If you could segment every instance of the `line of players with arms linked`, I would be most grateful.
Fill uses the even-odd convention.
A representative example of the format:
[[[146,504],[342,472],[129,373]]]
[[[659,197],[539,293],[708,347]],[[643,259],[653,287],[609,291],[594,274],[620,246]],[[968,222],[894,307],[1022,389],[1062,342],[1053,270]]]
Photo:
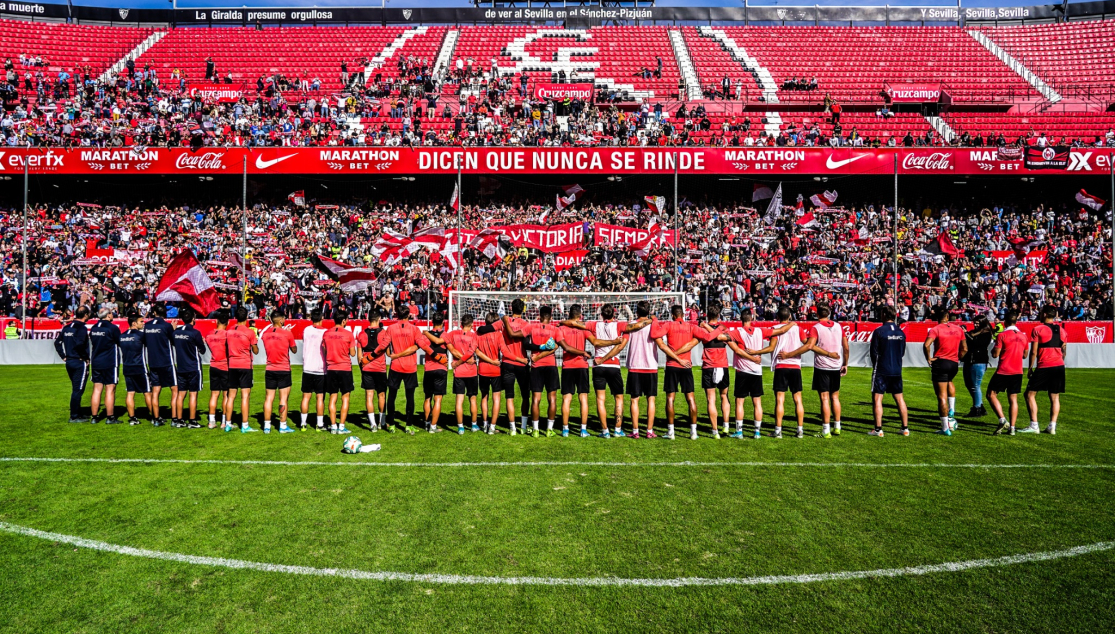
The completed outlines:
[[[659,352],[665,356],[666,438],[675,439],[676,393],[684,394],[692,440],[697,438],[697,411],[690,350],[703,344],[701,381],[713,435],[745,436],[745,411],[750,400],[754,438],[762,436],[763,356],[769,354],[776,404],[772,437],[781,438],[788,393],[794,406],[797,438],[805,436],[801,365],[804,353],[813,352],[812,389],[819,394],[823,437],[841,434],[840,380],[846,375],[850,347],[841,325],[831,320],[829,306],[817,306],[818,321],[806,331],[793,321],[790,308],[780,308],[776,327],[754,327],[751,311],[744,311],[742,328],[729,329],[717,319],[722,307],[711,301],[708,321],[684,322],[682,307],[673,305],[669,322],[652,317],[649,302],[638,302],[635,321],[616,321],[613,306],[601,306],[598,321],[585,321],[580,305],[569,306],[567,319],[555,323],[550,306],[540,306],[538,322],[524,320],[524,301],[515,299],[509,317],[488,313],[480,327],[469,313],[461,316],[459,329],[445,333],[442,315],[435,315],[425,332],[410,322],[409,307],[400,306],[393,324],[385,327],[376,313],[355,337],[346,327],[347,314],[334,313],[332,327],[325,327],[320,309],[311,314],[313,325],[304,328],[299,430],[307,430],[311,413],[316,413],[316,429],[344,435],[354,384],[352,357],[359,359],[369,429],[415,433],[418,350],[424,351],[423,427],[432,434],[442,430],[442,400],[447,394],[451,369],[457,431],[464,434],[467,399],[470,430],[496,434],[501,408],[505,407],[510,435],[556,436],[557,392],[561,392],[561,436],[569,436],[570,405],[575,396],[580,404],[580,436],[588,437],[589,395],[594,393],[601,437],[654,438]],[[208,427],[232,431],[235,406],[239,396],[241,433],[256,432],[249,423],[254,356],[262,343],[266,356],[263,431],[269,433],[276,414],[279,434],[296,431],[288,422],[288,397],[293,384],[290,355],[299,349],[281,314],[271,314],[272,326],[259,335],[247,325],[247,312],[239,307],[233,327],[227,310],[218,312],[216,329],[204,337],[194,326],[193,310],[182,309],[177,329],[167,322],[165,306],[156,305],[151,320],[130,314],[128,330],[121,333],[106,310],[92,320],[88,308],[79,307],[55,344],[71,379],[70,422],[98,422],[103,397],[107,424],[117,423],[115,390],[122,367],[129,423],[138,425],[135,394],[142,394],[153,426],[164,426],[161,392],[170,392],[170,426],[200,429],[197,398],[203,389],[202,354],[210,353]],[[995,433],[1015,433],[1023,375],[1023,358],[1028,355],[1026,400],[1031,422],[1022,432],[1039,432],[1036,393],[1048,392],[1051,412],[1047,433],[1055,433],[1064,381],[1065,333],[1050,305],[1029,338],[1018,329],[1016,311],[997,326],[991,356],[1000,359],[987,394],[999,424]],[[942,435],[956,431],[954,379],[973,336],[942,308],[923,346],[937,397]],[[910,435],[901,374],[907,341],[890,307],[882,308],[884,324],[871,335],[874,436],[883,436],[883,400],[890,393],[899,413],[902,435]],[[88,381],[92,381],[91,420],[79,412]],[[395,406],[400,388],[406,401],[400,426]],[[735,431],[730,429],[730,387],[734,397]],[[630,432],[624,432],[625,398],[629,400]],[[542,397],[547,399],[548,417],[541,426]],[[621,371],[620,353],[626,351],[626,385]],[[518,425],[515,416],[516,385],[521,399]],[[614,418],[608,419],[607,394],[613,399]],[[647,410],[641,421],[640,399],[645,397]],[[1006,411],[997,396],[1009,397]],[[560,373],[556,352],[563,351]],[[991,327],[977,324],[976,333]]]

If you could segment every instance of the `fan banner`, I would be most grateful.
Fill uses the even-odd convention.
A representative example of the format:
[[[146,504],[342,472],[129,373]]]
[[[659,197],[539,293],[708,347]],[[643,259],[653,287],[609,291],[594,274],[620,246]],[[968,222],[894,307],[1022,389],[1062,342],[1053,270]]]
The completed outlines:
[[[548,226],[528,224],[521,224],[505,226],[495,226],[489,228],[507,236],[515,247],[525,247],[538,250],[546,253],[559,253],[579,249],[584,246],[584,225],[580,222]],[[461,230],[462,241],[467,244],[471,242],[481,232],[481,230]]]
[[[1080,322],[1069,321],[1060,323],[1067,333],[1067,343],[1113,343],[1113,330],[1111,322]],[[28,339],[56,339],[64,323],[53,319],[32,319],[28,321]],[[871,332],[882,324],[875,322],[841,322],[845,333],[853,342],[865,343],[870,341]],[[910,343],[923,343],[930,328],[934,326],[935,322],[907,322],[900,325]],[[292,332],[296,340],[302,340],[303,330],[312,323],[305,319],[287,319],[283,327]],[[197,319],[194,324],[204,336],[216,329],[216,319]],[[356,334],[368,326],[367,320],[350,319],[345,326]],[[268,320],[256,320],[252,322],[260,335],[273,326]],[[1016,325],[1028,337],[1037,322],[1020,322]],[[10,322],[21,323],[17,318],[0,318],[0,334]],[[739,322],[724,321],[725,328],[738,329],[743,325]],[[760,327],[777,327],[775,322],[757,321],[753,325]],[[113,322],[125,330],[128,326],[125,320],[118,319]],[[797,322],[805,331],[814,322]],[[421,328],[427,327],[424,322],[411,320]],[[957,322],[967,329],[972,329],[972,324]],[[324,321],[326,329],[334,324],[329,320]],[[173,325],[181,324],[177,319],[168,319]],[[390,325],[394,320],[383,320],[383,326]]]
[[[884,90],[893,103],[923,103],[940,101],[945,94],[940,83],[888,83],[884,85]]]
[[[595,223],[593,228],[594,234],[594,246],[613,246],[634,245],[646,240],[650,233],[648,229],[612,225],[601,223]],[[660,235],[660,244],[672,246],[676,244],[676,232],[672,230],[661,230]]]
[[[586,250],[577,250],[556,254],[554,262],[555,270],[560,272],[581,264],[590,251]]]
[[[591,100],[593,97],[593,83],[546,83],[540,82],[535,84],[534,89],[533,96],[537,98],[560,101],[567,98],[585,100]]]
[[[1027,148],[1025,162],[1003,159],[997,149],[917,148],[635,148],[611,147],[528,148],[337,148],[202,148],[194,152],[187,148],[156,148],[0,149],[0,175],[22,172],[25,156],[31,174],[199,174],[239,176],[246,165],[249,174],[457,174],[458,170],[466,174],[544,174],[599,175],[674,174],[676,161],[678,174],[747,175],[770,175],[774,180],[783,175],[888,175],[894,173],[894,158],[897,154],[899,174],[1025,174],[1028,165],[1044,174],[1085,172],[1106,174],[1112,163],[1111,151],[1092,148],[1046,148],[1047,159],[1041,149]]]
[[[984,255],[994,260],[1000,265],[1011,260],[1013,257],[1016,261],[1030,264],[1042,264],[1046,261],[1047,254],[1047,250],[1034,250],[1027,253],[1020,257],[1019,254],[1012,250],[998,250],[994,251],[984,251]]]

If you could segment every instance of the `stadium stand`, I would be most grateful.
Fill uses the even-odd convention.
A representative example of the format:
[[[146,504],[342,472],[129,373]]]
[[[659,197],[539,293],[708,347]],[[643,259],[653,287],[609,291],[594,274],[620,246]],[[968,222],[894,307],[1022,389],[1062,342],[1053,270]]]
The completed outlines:
[[[152,33],[151,29],[80,25],[0,19],[0,57],[13,63],[16,76],[21,84],[28,75],[33,79],[41,72],[43,77],[53,82],[62,71],[75,75],[75,71],[87,68],[97,76],[126,55]],[[20,57],[30,58],[32,63],[21,63]]]

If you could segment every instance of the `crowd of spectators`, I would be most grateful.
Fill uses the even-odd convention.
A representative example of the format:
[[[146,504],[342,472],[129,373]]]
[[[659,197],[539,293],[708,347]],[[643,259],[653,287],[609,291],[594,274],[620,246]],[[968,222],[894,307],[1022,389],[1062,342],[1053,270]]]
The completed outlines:
[[[396,72],[387,73],[363,59],[340,63],[342,91],[322,90],[322,79],[299,71],[278,72],[239,84],[245,95],[233,103],[195,96],[190,69],[175,68],[161,78],[157,69],[128,58],[122,70],[100,76],[87,66],[44,75],[40,56],[25,56],[20,63],[6,59],[6,81],[0,94],[5,110],[0,121],[0,145],[72,147],[175,146],[544,146],[699,146],[722,147],[771,146],[948,146],[988,147],[1023,144],[1058,144],[1107,147],[1115,143],[1115,131],[1093,137],[1049,136],[1037,130],[1018,138],[963,132],[948,142],[933,131],[867,135],[840,123],[840,105],[825,97],[826,124],[783,124],[776,133],[762,113],[718,113],[707,111],[705,105],[630,99],[615,89],[597,88],[592,100],[534,98],[527,75],[502,75],[495,61],[488,68],[458,59],[456,67],[438,74],[429,59],[401,56],[392,62]],[[232,73],[217,69],[210,58],[192,75],[232,85]],[[555,81],[578,83],[590,80],[563,72]],[[794,81],[795,89],[814,90],[814,81]],[[886,105],[875,114],[883,119],[892,116]],[[732,94],[730,82],[719,91],[723,99]]]
[[[677,252],[665,245],[644,256],[625,246],[593,247],[593,223],[673,226],[674,219],[636,206],[595,201],[557,213],[545,205],[498,201],[461,208],[461,223],[466,228],[527,223],[584,222],[586,258],[581,264],[558,273],[553,255],[516,248],[498,262],[466,249],[458,271],[437,251],[421,251],[388,266],[371,252],[385,228],[405,234],[433,227],[456,228],[457,213],[443,204],[372,204],[304,207],[256,205],[248,211],[246,280],[241,279],[237,257],[244,238],[244,212],[235,206],[127,208],[82,204],[33,206],[28,235],[28,316],[58,316],[77,303],[111,307],[119,314],[150,309],[161,270],[178,250],[193,248],[228,305],[235,305],[244,286],[251,315],[260,317],[277,308],[294,317],[306,316],[315,306],[346,306],[355,316],[366,315],[373,305],[390,312],[398,302],[408,303],[419,318],[445,307],[449,290],[590,291],[617,292],[682,290],[694,312],[718,298],[725,307],[724,318],[737,318],[745,308],[753,308],[761,319],[771,319],[781,303],[791,305],[800,317],[809,318],[816,303],[826,301],[840,320],[873,320],[880,305],[894,303],[893,209],[876,204],[858,204],[814,213],[816,225],[802,226],[799,212],[788,206],[772,225],[763,219],[764,211],[737,204],[684,205],[677,220],[680,236]],[[946,303],[961,320],[989,313],[1001,318],[1009,308],[1020,309],[1024,319],[1034,319],[1043,304],[1056,304],[1065,320],[1108,320],[1112,319],[1111,213],[1036,204],[1032,206],[900,209],[898,221],[898,311],[901,320],[927,320],[933,307]],[[0,315],[21,317],[21,215],[16,209],[0,213]],[[314,253],[375,270],[377,278],[364,293],[342,293],[309,263]],[[945,232],[959,255],[936,255],[926,250]],[[114,257],[107,265],[89,255],[114,248]]]

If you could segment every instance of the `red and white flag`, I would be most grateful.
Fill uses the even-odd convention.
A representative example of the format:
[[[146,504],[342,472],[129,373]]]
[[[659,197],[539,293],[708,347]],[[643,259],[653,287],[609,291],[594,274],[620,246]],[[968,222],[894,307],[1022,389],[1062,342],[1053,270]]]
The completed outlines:
[[[288,195],[288,199],[296,206],[305,206],[305,197],[304,190],[299,190],[293,192]]]
[[[506,249],[503,244],[502,239],[502,234],[494,229],[486,228],[476,235],[468,244],[468,248],[478,251],[487,257],[497,261],[502,259],[506,253]]]
[[[1076,194],[1075,198],[1079,203],[1098,211],[1102,209],[1107,201],[1087,193],[1083,188]]]
[[[441,227],[431,227],[418,231],[410,236],[411,239],[406,248],[407,253],[412,254],[423,248],[435,251],[441,249],[446,238],[446,230]]]
[[[450,207],[455,210],[459,210],[459,186],[455,185],[451,198],[450,203]]]
[[[192,251],[187,250],[178,254],[168,265],[158,285],[155,298],[160,301],[172,301],[185,302],[202,315],[207,315],[219,307],[220,303],[212,282]]]
[[[373,245],[371,249],[371,253],[385,262],[392,260],[397,262],[408,248],[412,241],[409,236],[387,229]]]
[[[797,218],[796,222],[799,227],[803,229],[815,228],[819,224],[815,218],[813,213],[811,211],[804,213]]]
[[[647,237],[642,240],[627,245],[628,249],[632,250],[640,257],[646,257],[658,246],[666,242],[666,238],[665,227],[653,223],[649,226]]]
[[[661,214],[665,213],[666,207],[666,200],[664,196],[646,196],[644,199],[648,204],[650,208],[654,209],[657,213]]]
[[[230,250],[232,251],[227,252],[228,257],[228,261],[234,266],[242,269],[246,267],[245,261],[241,255],[234,250]]]
[[[563,187],[564,196],[560,194],[556,197],[557,199],[555,207],[559,212],[572,205],[585,190],[578,184],[574,184]]]
[[[752,202],[773,198],[774,192],[768,185],[757,183],[754,185]]]
[[[348,292],[358,292],[366,290],[377,277],[373,269],[351,266],[329,258],[315,255],[312,259],[313,266],[339,285],[342,290]]]
[[[455,236],[448,236],[444,238],[438,250],[439,254],[445,259],[450,269],[454,271],[458,268],[459,260],[460,247]]]
[[[834,205],[837,198],[837,193],[834,189],[833,191],[826,191],[820,194],[813,195],[810,199],[813,205],[822,209],[826,209]]]

